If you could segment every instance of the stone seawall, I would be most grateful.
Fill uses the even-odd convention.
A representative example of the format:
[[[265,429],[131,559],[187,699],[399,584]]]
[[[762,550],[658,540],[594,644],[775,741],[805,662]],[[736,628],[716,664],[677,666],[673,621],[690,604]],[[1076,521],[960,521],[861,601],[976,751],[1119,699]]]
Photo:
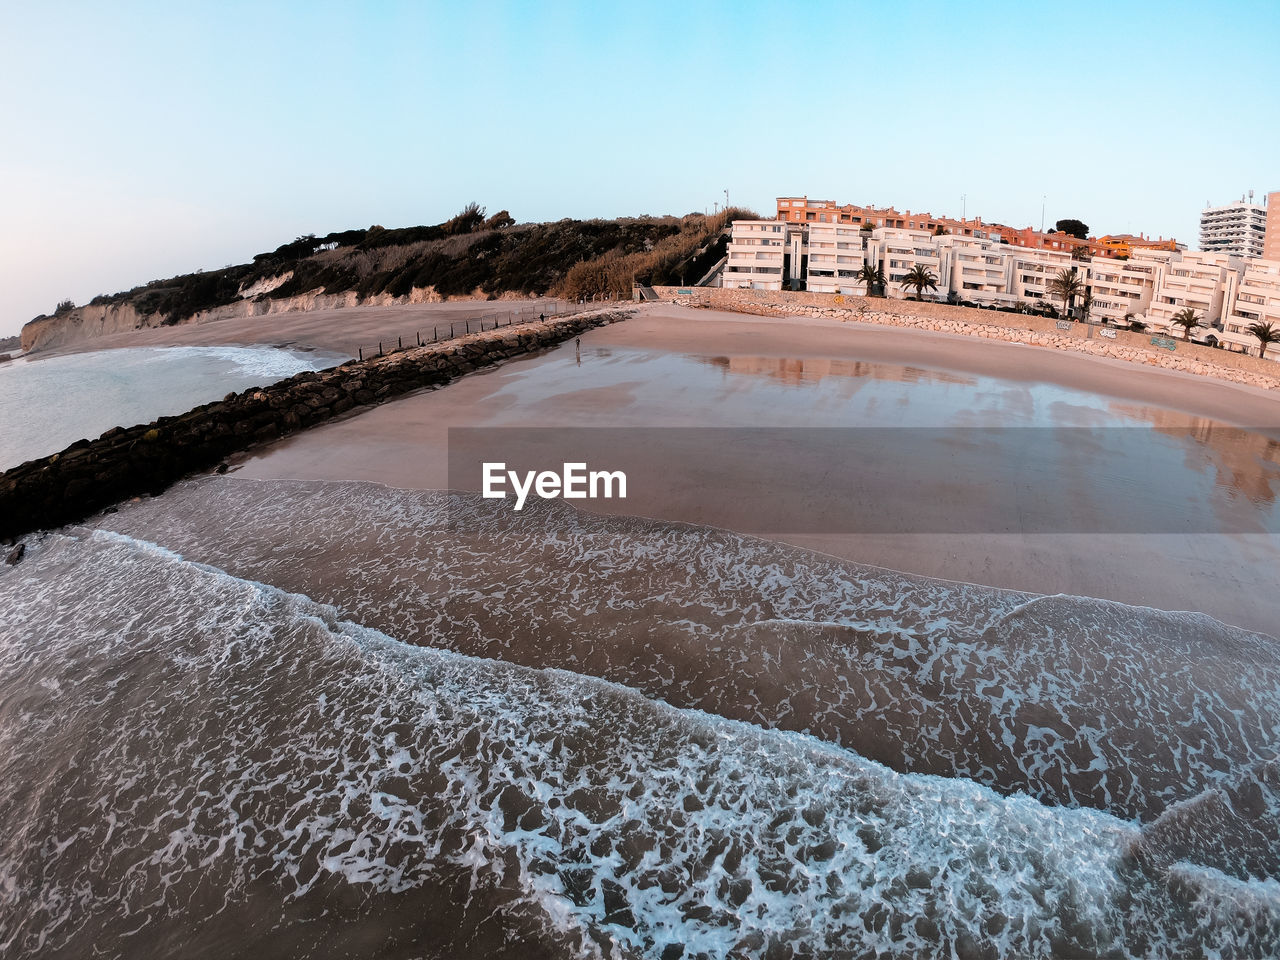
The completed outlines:
[[[149,424],[111,429],[96,440],[79,440],[58,454],[27,462],[0,475],[0,539],[9,540],[30,532],[75,522],[128,497],[145,494],[155,495],[183,476],[213,467],[230,455],[315,425],[361,406],[372,406],[419,388],[441,385],[468,372],[567,340],[589,329],[621,320],[631,314],[614,310],[512,326],[343,365],[321,372],[305,372],[261,389],[252,389]]]
[[[1115,340],[1101,336],[1102,327],[1076,323],[1066,330],[1058,329],[1054,319],[936,303],[803,292],[762,291],[743,289],[654,287],[659,297],[675,304],[770,316],[792,316],[834,319],[912,328],[1049,347],[1107,357],[1205,376],[1268,390],[1280,390],[1280,362],[1238,354],[1176,339],[1173,352],[1150,344],[1153,334],[1114,330]]]

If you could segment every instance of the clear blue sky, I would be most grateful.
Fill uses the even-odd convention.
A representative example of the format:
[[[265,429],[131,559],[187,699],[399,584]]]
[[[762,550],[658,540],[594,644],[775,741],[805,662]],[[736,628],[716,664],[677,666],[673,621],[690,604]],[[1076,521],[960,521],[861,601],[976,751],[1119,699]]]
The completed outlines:
[[[118,4],[0,2],[0,336],[68,296],[79,302],[162,276],[239,262],[303,233],[441,221],[472,199],[523,220],[689,212],[729,198],[768,213],[780,193],[960,214],[961,210],[1017,225],[1038,224],[1044,194],[1048,220],[1078,216],[1096,232],[1171,233],[1194,248],[1200,207],[1280,188],[1280,3],[755,3],[652,3]]]

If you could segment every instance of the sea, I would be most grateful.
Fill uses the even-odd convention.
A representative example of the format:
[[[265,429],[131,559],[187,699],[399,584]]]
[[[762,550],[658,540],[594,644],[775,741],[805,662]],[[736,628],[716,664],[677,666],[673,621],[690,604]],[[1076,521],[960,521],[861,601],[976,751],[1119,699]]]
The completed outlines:
[[[473,494],[337,480],[251,479],[234,475],[197,477],[79,525],[29,538],[23,561],[0,569],[0,957],[740,958],[1276,956],[1280,954],[1280,651],[1276,638],[1207,617],[1069,595],[1045,596],[892,572],[711,526],[584,511],[562,501],[535,501],[519,513]]]
[[[294,351],[265,346],[183,346],[125,348],[48,357],[22,357],[0,364],[0,471],[61,451],[81,438],[94,439],[115,426],[130,426],[181,413],[235,391],[263,386],[308,370],[322,370],[346,361],[348,357],[324,352]]]

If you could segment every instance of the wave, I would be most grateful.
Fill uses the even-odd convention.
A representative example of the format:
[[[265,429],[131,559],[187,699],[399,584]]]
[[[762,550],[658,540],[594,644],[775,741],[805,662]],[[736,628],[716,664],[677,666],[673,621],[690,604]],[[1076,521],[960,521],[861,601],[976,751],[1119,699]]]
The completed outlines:
[[[1050,807],[955,778],[902,774],[809,735],[768,729],[654,701],[627,687],[563,670],[540,670],[397,642],[305,597],[235,577],[123,535],[96,531],[45,537],[19,566],[0,573],[0,884],[0,951],[7,956],[151,955],[634,956],[1080,955],[1198,953],[1259,955],[1280,950],[1280,884],[1232,880],[1195,867],[1159,868],[1133,852],[1143,839],[1136,825],[1097,811]]]
[[[967,777],[1007,795],[1021,792],[1047,803],[1089,807],[1146,823],[1247,766],[1270,759],[1280,738],[1280,647],[1274,639],[1223,625],[1203,615],[1165,612],[1076,597],[1047,597],[921,578],[837,560],[721,530],[627,517],[597,517],[558,503],[538,503],[517,514],[471,495],[396,490],[371,484],[210,479],[193,482],[104,519],[113,530],[171,545],[193,559],[333,605],[347,618],[408,642],[538,668],[556,668],[605,678],[674,704],[769,728],[804,732],[905,772]]]

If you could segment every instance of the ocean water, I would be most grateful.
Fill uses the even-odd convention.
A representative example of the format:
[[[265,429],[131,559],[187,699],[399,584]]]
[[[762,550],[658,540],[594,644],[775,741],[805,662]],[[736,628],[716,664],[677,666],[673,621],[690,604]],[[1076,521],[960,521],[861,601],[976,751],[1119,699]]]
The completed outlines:
[[[295,352],[264,346],[221,346],[213,347],[148,347],[107,350],[38,359],[23,358],[0,365],[0,471],[59,451],[81,438],[94,439],[112,427],[147,423],[159,417],[181,414],[196,406],[251,387],[264,386],[303,371],[324,369],[345,361],[347,357],[310,352]]]
[[[0,939],[0,956],[756,957],[1271,956],[1280,952],[1280,648],[1274,638],[1188,615],[1065,596],[1045,597],[905,576],[697,525],[581,514],[555,502],[515,515],[487,501],[359,484],[207,478],[31,543],[23,563],[0,569]]]

